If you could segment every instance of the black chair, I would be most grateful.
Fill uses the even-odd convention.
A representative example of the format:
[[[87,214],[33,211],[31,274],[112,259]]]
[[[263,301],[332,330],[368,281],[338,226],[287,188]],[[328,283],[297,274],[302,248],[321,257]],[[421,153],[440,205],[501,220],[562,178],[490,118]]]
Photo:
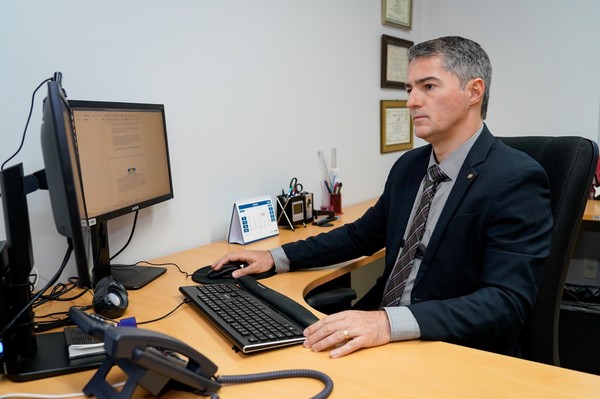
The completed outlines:
[[[545,170],[548,176],[551,190],[551,204],[554,221],[551,252],[546,262],[544,274],[535,306],[529,321],[521,335],[523,358],[543,363],[559,366],[558,335],[560,304],[566,277],[575,245],[598,159],[598,147],[593,141],[579,137],[532,137],[499,137],[503,142],[512,147],[526,153],[536,160]]]

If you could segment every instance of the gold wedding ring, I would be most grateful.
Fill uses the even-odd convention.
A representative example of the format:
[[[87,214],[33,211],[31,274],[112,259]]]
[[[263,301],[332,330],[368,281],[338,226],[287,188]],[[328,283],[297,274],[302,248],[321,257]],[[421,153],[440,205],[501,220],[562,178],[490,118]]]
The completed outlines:
[[[343,331],[345,340],[349,340],[350,338],[350,337],[347,330],[345,328]]]

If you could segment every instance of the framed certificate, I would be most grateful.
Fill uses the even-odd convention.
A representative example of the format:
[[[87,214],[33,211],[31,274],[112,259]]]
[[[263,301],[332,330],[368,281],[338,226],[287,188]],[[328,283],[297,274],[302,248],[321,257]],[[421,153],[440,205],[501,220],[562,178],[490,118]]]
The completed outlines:
[[[412,0],[382,0],[382,23],[404,29],[410,30],[412,21]]]
[[[392,88],[405,89],[408,65],[408,50],[413,44],[413,42],[386,35],[382,35],[382,49],[381,72],[381,88]]]
[[[406,106],[406,100],[383,100],[380,102],[381,116],[381,153],[386,153],[411,149],[413,148],[413,126],[409,110]]]

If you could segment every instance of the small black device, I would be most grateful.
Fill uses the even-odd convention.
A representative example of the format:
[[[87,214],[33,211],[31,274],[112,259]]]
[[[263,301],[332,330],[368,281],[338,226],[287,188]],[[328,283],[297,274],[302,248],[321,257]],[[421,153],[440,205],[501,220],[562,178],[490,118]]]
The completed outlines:
[[[324,227],[330,227],[332,226],[331,222],[337,220],[338,218],[339,217],[335,216],[335,212],[326,210],[315,210],[314,212],[315,216],[314,217],[314,221],[312,224],[317,226]],[[322,218],[318,218],[321,216],[326,216]]]
[[[339,218],[336,216],[330,216],[332,217],[327,217],[319,219],[312,223],[314,225],[323,227],[327,227],[332,226],[331,222],[336,220]]]
[[[94,289],[94,295],[92,304],[95,312],[107,318],[114,319],[123,315],[128,306],[128,294],[124,286],[111,276],[107,276],[100,280]]]

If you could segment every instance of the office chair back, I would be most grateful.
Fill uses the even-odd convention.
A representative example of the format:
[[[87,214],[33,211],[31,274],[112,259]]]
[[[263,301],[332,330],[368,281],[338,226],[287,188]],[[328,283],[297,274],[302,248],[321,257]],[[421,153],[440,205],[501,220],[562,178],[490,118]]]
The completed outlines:
[[[532,315],[520,337],[524,359],[559,366],[558,345],[558,327],[561,297],[582,218],[590,191],[592,179],[598,160],[598,148],[595,142],[581,137],[543,137],[499,137],[504,143],[529,155],[541,164],[548,176],[551,193],[551,204],[554,221],[552,236],[551,252],[547,260],[537,300]]]

